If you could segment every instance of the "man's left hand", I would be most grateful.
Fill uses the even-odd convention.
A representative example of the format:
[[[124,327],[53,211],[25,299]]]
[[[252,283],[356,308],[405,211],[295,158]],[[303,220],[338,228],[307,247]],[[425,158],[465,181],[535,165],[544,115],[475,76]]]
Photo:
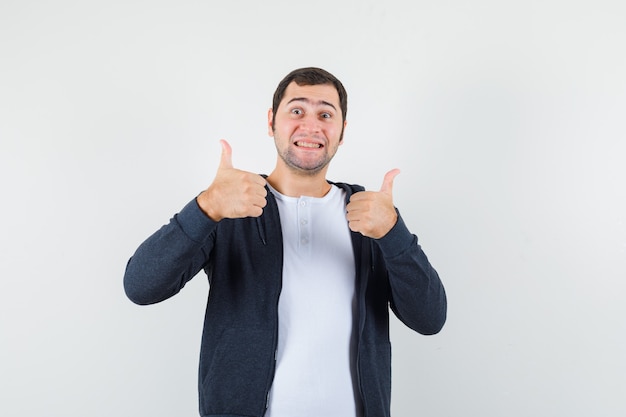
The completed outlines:
[[[400,169],[394,169],[386,173],[380,191],[364,191],[353,194],[347,207],[347,219],[349,223],[349,228],[353,231],[358,232],[367,237],[378,239],[386,235],[393,227],[397,221],[397,213],[393,204],[392,190],[394,178],[400,173]]]

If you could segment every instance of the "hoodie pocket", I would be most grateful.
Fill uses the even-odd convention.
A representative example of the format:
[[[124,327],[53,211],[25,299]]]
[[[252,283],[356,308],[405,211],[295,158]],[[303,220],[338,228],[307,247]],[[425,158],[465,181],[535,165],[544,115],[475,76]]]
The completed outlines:
[[[266,401],[266,393],[271,373],[274,365],[273,340],[271,331],[264,329],[234,328],[224,330],[213,353],[211,358],[203,358],[209,362],[206,374],[201,375],[200,398],[200,407],[203,414],[210,414],[256,415],[262,415],[265,409]]]

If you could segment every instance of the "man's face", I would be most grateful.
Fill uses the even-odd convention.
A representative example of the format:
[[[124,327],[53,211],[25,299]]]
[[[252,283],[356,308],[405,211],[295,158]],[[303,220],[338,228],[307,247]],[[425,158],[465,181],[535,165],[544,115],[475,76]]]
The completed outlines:
[[[274,137],[276,147],[280,158],[285,165],[293,171],[310,175],[314,175],[326,168],[342,142],[343,130],[346,124],[341,113],[338,93],[334,86],[329,84],[300,86],[293,82],[288,86],[275,114],[270,110],[268,116],[269,135]]]

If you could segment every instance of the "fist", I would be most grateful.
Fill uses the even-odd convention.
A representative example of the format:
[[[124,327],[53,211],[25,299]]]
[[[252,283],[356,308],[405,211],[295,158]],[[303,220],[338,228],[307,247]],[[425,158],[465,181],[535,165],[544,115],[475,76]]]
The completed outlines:
[[[397,221],[397,213],[393,204],[392,190],[394,178],[401,172],[397,169],[393,169],[385,175],[381,189],[378,191],[366,191],[358,192],[352,195],[346,208],[349,227],[352,231],[358,232],[367,237],[378,239],[386,235],[393,227]]]
[[[215,221],[219,221],[225,218],[259,217],[267,203],[266,198],[267,192],[265,188],[266,180],[260,175],[234,168],[232,161],[232,150],[227,141],[221,139],[222,152],[217,172],[211,185],[196,198],[200,207],[208,217]]]

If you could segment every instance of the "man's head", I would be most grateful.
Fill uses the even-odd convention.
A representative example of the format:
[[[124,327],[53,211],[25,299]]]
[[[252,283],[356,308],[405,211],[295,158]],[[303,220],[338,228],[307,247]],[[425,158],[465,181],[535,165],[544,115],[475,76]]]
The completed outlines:
[[[281,81],[274,95],[273,106],[268,112],[268,135],[274,138],[279,157],[279,166],[286,167],[289,171],[311,176],[326,172],[326,168],[343,142],[343,135],[346,124],[345,116],[347,109],[347,95],[343,86],[333,75],[319,68],[304,68],[293,71]]]
[[[347,112],[347,93],[343,85],[335,76],[320,68],[310,67],[293,70],[278,85],[273,97],[272,110],[274,117],[271,124],[275,124],[275,116],[288,86],[293,82],[300,86],[321,85],[326,84],[333,85],[337,91],[339,98],[342,115],[342,120],[345,121]]]

